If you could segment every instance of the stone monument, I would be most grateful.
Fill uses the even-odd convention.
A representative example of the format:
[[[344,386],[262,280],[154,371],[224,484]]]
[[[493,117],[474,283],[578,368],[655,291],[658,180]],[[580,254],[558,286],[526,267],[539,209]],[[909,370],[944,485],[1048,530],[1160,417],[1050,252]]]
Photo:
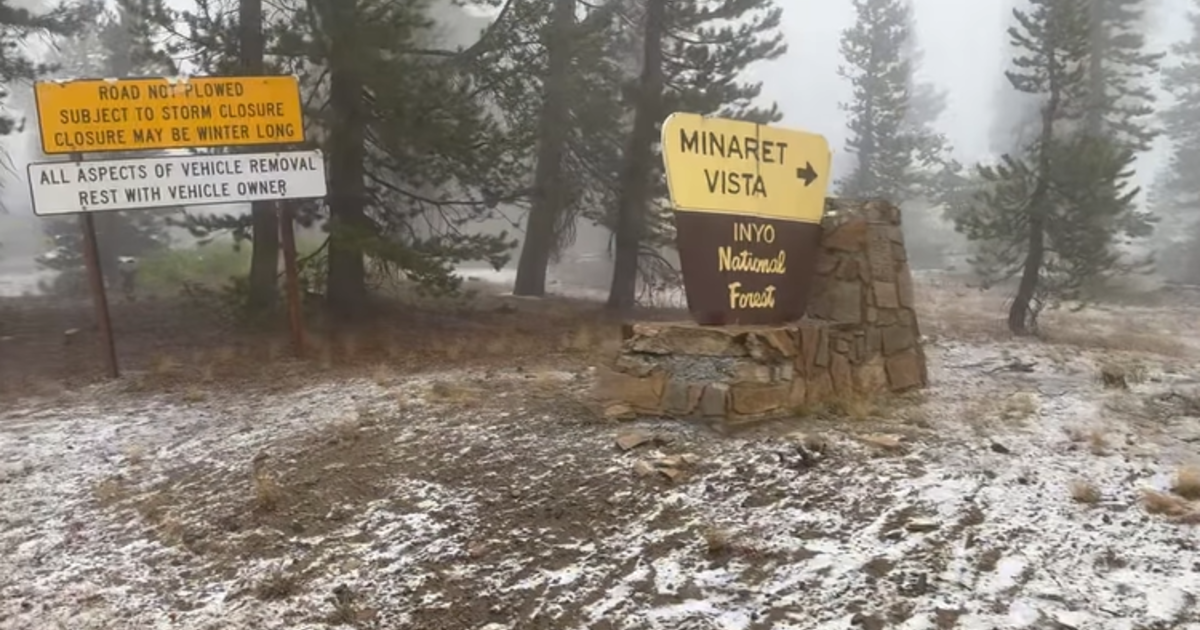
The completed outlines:
[[[851,397],[872,397],[926,386],[927,374],[913,302],[913,288],[897,208],[883,201],[855,202],[825,199],[831,157],[826,140],[819,136],[744,122],[674,113],[663,125],[663,151],[672,203],[675,207],[677,238],[688,306],[694,321],[667,323],[636,322],[626,325],[621,354],[599,375],[596,394],[609,416],[669,416],[741,421],[791,414],[802,408]]]

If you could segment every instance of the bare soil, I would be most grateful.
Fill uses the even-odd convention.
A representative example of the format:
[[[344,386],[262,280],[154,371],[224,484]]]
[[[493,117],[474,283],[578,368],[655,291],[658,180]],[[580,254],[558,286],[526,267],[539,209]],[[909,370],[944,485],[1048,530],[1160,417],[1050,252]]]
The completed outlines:
[[[990,309],[966,310],[960,297],[930,291],[927,305],[955,304],[960,312],[927,313],[933,387],[925,393],[727,431],[681,422],[610,423],[599,418],[587,397],[595,368],[613,355],[621,326],[590,303],[486,297],[468,304],[395,307],[339,336],[319,335],[304,361],[287,357],[286,336],[202,328],[209,316],[172,302],[127,307],[148,317],[119,338],[131,374],[118,383],[73,384],[44,397],[13,389],[0,412],[0,628],[227,628],[580,629],[595,630],[885,628],[1196,627],[1200,576],[1193,493],[1200,440],[1200,373],[1182,345],[1153,327],[1189,326],[1190,313],[1094,314],[1070,327],[1074,340],[1045,343],[1008,339],[990,330]],[[40,356],[35,343],[18,339],[0,369],[39,384],[73,366],[65,354]],[[63,321],[27,305],[12,325],[50,337]],[[1097,344],[1129,317],[1141,317],[1129,349]],[[195,325],[165,344],[154,322],[190,320]],[[644,442],[625,450],[616,440],[640,431]],[[673,477],[646,468],[674,457]],[[1104,378],[1117,366],[1123,378],[1117,387]],[[81,368],[70,379],[95,379]]]

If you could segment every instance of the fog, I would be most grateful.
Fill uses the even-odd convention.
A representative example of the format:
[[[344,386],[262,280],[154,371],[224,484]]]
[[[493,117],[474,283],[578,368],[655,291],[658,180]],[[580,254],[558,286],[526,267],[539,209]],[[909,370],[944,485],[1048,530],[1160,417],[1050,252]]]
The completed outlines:
[[[1014,114],[1003,95],[1011,92],[1002,76],[1009,59],[1006,33],[1014,0],[915,0],[918,44],[925,54],[919,75],[948,92],[949,104],[938,125],[948,137],[958,160],[968,165],[997,155],[996,119]],[[813,0],[789,0],[785,2],[784,27],[789,49],[782,58],[756,66],[750,75],[763,83],[763,101],[777,101],[785,115],[784,125],[824,134],[834,149],[834,179],[853,168],[853,158],[843,150],[846,137],[845,118],[838,105],[849,97],[849,85],[836,74],[839,65],[838,38],[853,21],[853,7],[847,2],[817,2]],[[36,138],[28,131],[2,139],[13,168],[3,176],[0,197],[9,215],[0,217],[0,265],[23,265],[44,247],[38,220],[31,214],[24,166],[36,156]],[[1152,50],[1162,50],[1185,35],[1188,0],[1158,0],[1147,22]],[[469,45],[487,18],[463,13],[446,5],[442,11],[446,45]],[[602,230],[583,226],[576,244],[564,258],[607,252],[608,234]],[[1139,182],[1147,190],[1164,159],[1161,147],[1139,158]],[[497,220],[480,227],[485,230],[511,228],[510,220]],[[507,209],[508,218],[520,219],[514,209]],[[171,5],[186,7],[186,0],[174,0]],[[29,101],[17,93],[13,102]],[[228,207],[200,211],[229,211]]]

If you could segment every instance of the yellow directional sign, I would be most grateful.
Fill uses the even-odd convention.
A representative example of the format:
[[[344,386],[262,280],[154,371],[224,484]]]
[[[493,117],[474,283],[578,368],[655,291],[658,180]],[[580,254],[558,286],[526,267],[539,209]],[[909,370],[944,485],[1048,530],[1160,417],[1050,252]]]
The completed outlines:
[[[663,155],[672,204],[679,210],[731,214],[814,223],[821,222],[831,165],[831,154],[827,140],[819,135],[729,119],[711,118],[694,114],[676,113],[668,117],[662,128]]]
[[[260,76],[256,77],[215,77],[104,79],[36,83],[35,91],[43,153],[54,154],[301,143],[305,140],[298,80],[291,76]]]

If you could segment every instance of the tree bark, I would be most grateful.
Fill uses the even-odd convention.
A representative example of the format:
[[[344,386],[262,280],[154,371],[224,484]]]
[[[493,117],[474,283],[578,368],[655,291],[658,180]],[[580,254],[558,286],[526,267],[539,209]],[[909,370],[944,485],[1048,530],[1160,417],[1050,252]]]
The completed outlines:
[[[364,313],[367,298],[362,240],[370,232],[365,210],[365,132],[366,118],[362,99],[363,81],[357,70],[352,39],[356,17],[355,2],[340,0],[330,11],[336,16],[331,25],[330,68],[330,106],[334,122],[330,137],[330,170],[329,197],[331,238],[328,249],[328,266],[326,296],[331,313],[341,319],[348,319]]]
[[[548,71],[544,81],[544,101],[539,123],[539,141],[533,200],[527,219],[526,234],[519,260],[513,294],[524,296],[544,296],[548,264],[556,244],[555,229],[563,209],[562,163],[570,129],[569,82],[573,57],[572,36],[575,25],[575,0],[555,0],[550,24],[547,48],[548,60]]]
[[[1038,151],[1037,183],[1028,203],[1029,222],[1028,247],[1017,292],[1008,314],[1008,328],[1015,335],[1030,335],[1030,306],[1036,294],[1041,271],[1045,257],[1046,220],[1049,200],[1051,167],[1050,152],[1053,141],[1054,123],[1057,118],[1062,98],[1061,89],[1058,79],[1057,58],[1051,46],[1046,45],[1049,73],[1049,98],[1043,109]]]
[[[251,309],[266,309],[275,305],[278,295],[279,232],[277,215],[270,202],[254,202],[251,210],[252,244],[251,265],[249,276],[249,301]],[[264,74],[264,41],[262,0],[239,0],[239,21],[240,61],[243,74],[251,76]]]
[[[622,313],[627,313],[635,307],[639,257],[650,188],[649,174],[652,169],[652,152],[657,122],[661,116],[662,98],[664,86],[662,42],[666,26],[666,0],[648,0],[644,26],[643,63],[633,127],[623,166],[616,230],[614,267],[607,308]]]
[[[1105,6],[1105,2],[1094,0],[1090,3],[1089,16],[1089,42],[1090,52],[1088,60],[1087,80],[1089,93],[1088,98],[1088,109],[1085,115],[1084,129],[1089,135],[1098,136],[1104,132],[1104,111],[1107,107],[1106,98],[1106,74],[1104,64],[1109,45]]]

